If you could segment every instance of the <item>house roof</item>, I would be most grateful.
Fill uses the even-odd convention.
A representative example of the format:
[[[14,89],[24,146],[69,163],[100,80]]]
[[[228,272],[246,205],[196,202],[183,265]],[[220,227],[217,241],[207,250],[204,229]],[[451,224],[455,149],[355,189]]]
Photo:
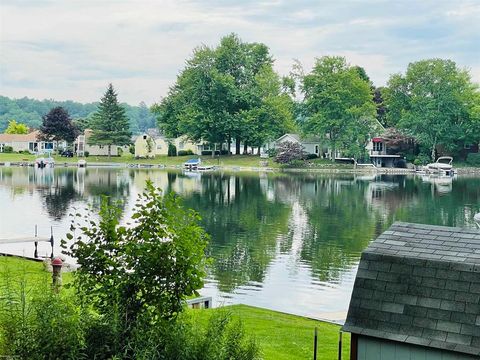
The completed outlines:
[[[421,345],[475,355],[480,355],[480,231],[475,230],[397,222],[374,241],[369,246],[362,254],[355,282],[347,318],[343,330],[358,334],[413,344]]]
[[[34,131],[27,134],[0,134],[0,141],[1,143],[22,142],[36,142],[39,134],[39,133],[38,129]]]
[[[276,143],[287,136],[292,138],[296,141],[302,143],[320,143],[321,141],[322,140],[318,137],[312,136],[305,137],[301,137],[299,134],[290,133],[286,133],[288,134],[285,134],[276,140]]]

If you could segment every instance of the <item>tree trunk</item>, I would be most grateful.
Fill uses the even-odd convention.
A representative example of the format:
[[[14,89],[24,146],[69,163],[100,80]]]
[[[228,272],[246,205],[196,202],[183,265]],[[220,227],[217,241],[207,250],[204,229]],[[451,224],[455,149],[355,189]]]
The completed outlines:
[[[258,154],[260,157],[261,147],[262,146],[258,146],[257,152],[257,156]]]
[[[215,155],[217,144],[214,144],[212,152],[212,158],[216,157],[215,156]]]
[[[229,134],[227,141],[227,154],[230,155],[231,155],[230,148],[231,150],[231,137]]]
[[[236,149],[235,151],[236,155],[240,155],[240,148],[241,144],[240,143],[240,139],[238,138],[235,139],[236,142],[235,147],[236,145]]]
[[[244,145],[243,154],[246,155],[247,155],[248,147],[247,143],[245,141]]]
[[[431,156],[432,158],[432,162],[435,162],[436,156],[436,136],[434,142],[435,143],[433,143]]]
[[[111,157],[111,146],[109,143],[108,148],[108,159],[112,158]]]

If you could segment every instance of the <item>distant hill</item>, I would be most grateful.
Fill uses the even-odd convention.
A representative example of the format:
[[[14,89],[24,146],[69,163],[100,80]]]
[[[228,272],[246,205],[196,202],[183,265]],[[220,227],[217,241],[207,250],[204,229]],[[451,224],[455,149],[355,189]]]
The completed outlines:
[[[87,119],[96,111],[98,103],[88,103],[84,104],[72,101],[41,100],[31,99],[26,97],[19,99],[11,99],[4,96],[0,96],[0,134],[5,130],[10,120],[14,120],[25,124],[32,128],[37,128],[41,125],[41,121],[42,116],[49,112],[51,108],[60,106],[66,109],[73,119]],[[138,106],[133,106],[126,104],[122,104],[130,121],[131,131],[135,134],[143,132],[150,128],[156,127],[155,117],[149,110],[145,103],[141,102]]]

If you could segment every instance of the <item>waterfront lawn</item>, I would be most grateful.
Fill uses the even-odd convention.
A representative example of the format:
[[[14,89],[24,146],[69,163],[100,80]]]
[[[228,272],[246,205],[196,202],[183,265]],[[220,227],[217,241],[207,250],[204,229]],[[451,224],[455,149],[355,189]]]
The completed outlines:
[[[338,358],[338,342],[340,326],[301,317],[244,305],[234,305],[221,308],[231,312],[233,316],[241,320],[247,334],[253,336],[259,344],[264,360],[280,360],[313,359],[313,350],[314,328],[318,327],[318,360],[333,360]],[[350,337],[348,333],[343,335],[343,344],[342,359],[349,359]],[[213,311],[218,311],[218,309],[210,309],[206,310],[190,310],[198,316],[201,321],[205,321]]]
[[[22,258],[10,256],[0,256],[0,287],[3,288],[8,287],[19,290],[23,285],[27,291],[40,285],[50,284],[52,280],[51,273],[46,270],[43,262],[22,259]],[[72,273],[64,272],[62,276],[63,285],[69,283],[72,279]]]

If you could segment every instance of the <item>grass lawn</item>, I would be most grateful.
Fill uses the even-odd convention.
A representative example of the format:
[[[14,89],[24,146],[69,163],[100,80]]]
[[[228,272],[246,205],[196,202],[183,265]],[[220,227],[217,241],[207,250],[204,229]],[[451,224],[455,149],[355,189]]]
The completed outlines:
[[[52,281],[52,274],[46,270],[44,263],[30,260],[26,260],[18,257],[8,256],[0,256],[0,287],[9,286],[18,290],[23,282],[27,290],[35,287],[39,284],[50,284]],[[72,279],[72,273],[64,272],[62,274],[63,285],[69,283]]]
[[[243,305],[225,306],[235,317],[240,318],[247,334],[254,336],[260,346],[264,360],[288,360],[313,359],[313,350],[314,328],[318,327],[318,351],[317,356],[318,360],[338,360],[338,342],[340,326],[323,322],[264,309]],[[350,335],[346,333],[343,337],[343,344],[342,359],[349,359],[349,353]],[[201,320],[207,319],[210,313],[217,309],[193,310]]]

